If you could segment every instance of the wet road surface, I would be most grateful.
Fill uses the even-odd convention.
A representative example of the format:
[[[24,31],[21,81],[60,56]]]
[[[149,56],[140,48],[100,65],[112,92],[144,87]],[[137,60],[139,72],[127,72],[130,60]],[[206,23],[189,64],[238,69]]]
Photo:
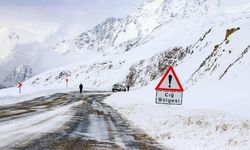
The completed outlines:
[[[138,129],[133,127],[112,108],[102,102],[105,97],[109,96],[109,93],[89,93],[81,95],[75,92],[59,94],[59,93],[46,97],[40,97],[33,100],[8,106],[0,107],[0,126],[6,122],[25,118],[31,116],[35,116],[50,111],[54,109],[61,108],[74,103],[78,104],[71,107],[71,113],[68,113],[71,117],[60,129],[52,132],[41,135],[33,139],[32,136],[14,142],[10,145],[1,147],[1,149],[28,150],[105,150],[109,149],[120,150],[125,149],[132,150],[136,149],[147,150],[167,149],[160,145],[153,139]],[[49,117],[50,121],[56,118],[54,117]],[[26,130],[29,131],[29,125]]]

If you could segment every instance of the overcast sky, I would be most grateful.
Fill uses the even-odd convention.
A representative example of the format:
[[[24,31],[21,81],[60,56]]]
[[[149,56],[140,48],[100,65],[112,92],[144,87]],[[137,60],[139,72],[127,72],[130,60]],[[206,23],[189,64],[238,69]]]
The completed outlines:
[[[9,26],[11,25],[29,29],[37,30],[37,32],[49,32],[54,31],[59,28],[60,29],[66,31],[71,28],[72,35],[77,34],[80,30],[84,31],[92,27],[98,23],[104,20],[108,17],[122,17],[132,12],[142,4],[144,0],[0,0],[0,26]],[[241,5],[249,2],[249,0],[222,0],[222,3],[226,6],[230,6]]]

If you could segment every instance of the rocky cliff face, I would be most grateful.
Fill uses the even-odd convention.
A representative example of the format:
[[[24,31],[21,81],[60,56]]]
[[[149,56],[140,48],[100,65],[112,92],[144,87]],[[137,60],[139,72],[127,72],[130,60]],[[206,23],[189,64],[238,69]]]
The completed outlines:
[[[129,68],[129,72],[127,76],[126,77],[125,83],[126,85],[130,85],[130,87],[140,87],[145,86],[152,81],[155,80],[163,75],[168,67],[171,66],[177,66],[186,56],[187,55],[191,53],[189,47],[184,48],[180,47],[176,47],[164,51],[157,54],[149,59],[145,60],[142,60],[134,64]]]

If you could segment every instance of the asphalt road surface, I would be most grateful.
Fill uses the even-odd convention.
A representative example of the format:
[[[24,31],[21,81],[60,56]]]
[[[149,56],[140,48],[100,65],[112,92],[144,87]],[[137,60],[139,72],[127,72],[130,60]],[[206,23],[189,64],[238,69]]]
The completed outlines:
[[[11,105],[0,107],[0,149],[23,150],[98,150],[120,150],[125,149],[132,150],[136,149],[147,150],[167,149],[157,143],[156,141],[140,130],[130,125],[128,121],[121,117],[120,114],[110,107],[102,102],[105,97],[109,96],[109,92],[85,92],[83,95],[76,92],[72,92],[70,93],[58,93],[50,96],[37,98],[33,100]],[[66,115],[69,119],[64,122],[58,118],[62,118]],[[47,130],[49,131],[38,133],[42,130]],[[59,129],[53,130],[56,126]],[[59,125],[55,125],[56,122]]]

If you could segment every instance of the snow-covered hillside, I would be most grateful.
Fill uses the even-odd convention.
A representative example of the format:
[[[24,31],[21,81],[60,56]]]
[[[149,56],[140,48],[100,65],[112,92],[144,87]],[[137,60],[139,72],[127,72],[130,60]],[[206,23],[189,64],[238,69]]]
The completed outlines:
[[[171,149],[184,150],[209,150],[213,149],[218,150],[248,150],[250,145],[250,122],[249,117],[235,116],[216,109],[204,109],[204,106],[212,104],[211,102],[203,100],[198,93],[199,91],[193,94],[192,96],[197,96],[201,102],[203,107],[196,107],[196,109],[191,109],[186,105],[197,103],[190,97],[186,97],[190,93],[184,92],[183,106],[172,106],[155,104],[155,93],[154,89],[157,82],[154,81],[144,88],[127,93],[116,93],[106,99],[105,102],[109,104],[116,109],[126,118],[134,124],[132,125],[139,127],[145,131],[150,135],[162,143],[167,147]],[[224,107],[230,107],[229,104],[224,104]],[[176,74],[181,75],[179,71]],[[213,99],[209,99],[214,103]],[[228,100],[224,100],[225,103]]]
[[[226,71],[226,67],[233,63],[248,46],[248,41],[244,36],[248,31],[249,13],[231,14],[227,15],[222,13],[218,10],[220,6],[219,1],[209,0],[211,1],[177,1],[151,0],[144,3],[140,8],[130,15],[121,19],[109,18],[105,21],[71,41],[64,41],[64,43],[60,43],[56,46],[56,50],[62,53],[73,52],[77,53],[81,48],[89,59],[64,67],[59,68],[42,74],[35,77],[27,82],[28,85],[37,86],[52,86],[64,85],[65,78],[69,78],[72,87],[82,82],[88,87],[109,88],[116,82],[125,82],[138,87],[147,85],[149,82],[158,78],[164,73],[168,65],[172,65],[176,66],[180,64],[192,65],[188,67],[184,70],[186,76],[183,80],[186,82],[185,86],[188,87],[196,82],[201,76],[199,72],[203,74],[209,73],[208,67],[209,63],[212,65],[209,69],[213,70],[217,67],[221,75]],[[115,52],[121,51],[126,52],[115,55],[109,55],[98,59],[93,55],[89,56],[87,49]],[[221,55],[231,59],[225,61],[221,60],[224,66],[223,69],[218,68],[218,64],[212,63],[220,59]],[[134,47],[127,41],[136,38],[140,38],[140,42]],[[235,30],[225,41],[226,33],[230,29]],[[119,46],[113,43],[123,36],[126,40],[121,42],[117,42]],[[130,26],[137,26],[136,30],[130,31]],[[124,51],[123,46],[130,47],[130,51]],[[64,72],[68,72],[67,76],[60,76]],[[246,42],[238,46],[238,41]],[[133,35],[134,31],[137,31],[133,38],[129,37]],[[208,65],[201,65],[204,61]],[[234,35],[242,34],[235,38]],[[231,50],[237,47],[237,50]]]
[[[75,38],[70,40],[65,40],[51,47],[53,48],[48,51],[47,43],[36,43],[38,40],[36,33],[33,33],[12,27],[5,27],[1,28],[0,37],[0,44],[3,45],[0,49],[0,65],[1,70],[5,70],[4,73],[0,73],[0,80],[4,80],[5,76],[10,73],[11,70],[21,64],[30,64],[36,74],[48,69],[50,69],[73,61],[90,59],[100,56],[98,55],[118,54],[126,52],[150,41],[150,33],[165,23],[168,23],[181,18],[185,18],[211,14],[215,11],[218,12],[220,4],[219,0],[201,1],[190,0],[174,1],[154,0],[152,1],[148,0],[133,13],[123,18],[114,18],[112,17],[107,19],[93,28],[81,34]],[[43,62],[38,55],[48,55],[48,57],[57,57],[58,62],[51,62],[51,65],[41,65]],[[27,56],[25,51],[30,51]],[[44,54],[37,51],[44,51]],[[23,57],[26,61],[21,61]],[[59,53],[59,55],[53,53],[55,52]],[[15,63],[18,58],[18,64]],[[39,62],[39,67],[36,66]],[[38,57],[37,61],[34,60]],[[4,66],[10,66],[7,68]]]
[[[59,54],[54,51],[50,50],[48,44],[53,43],[54,45],[53,39],[42,37],[45,35],[38,34],[41,32],[34,32],[34,30],[29,31],[29,30],[17,28],[18,27],[0,27],[0,71],[0,84],[2,88],[11,86],[16,85],[17,79],[14,77],[12,78],[6,77],[13,73],[13,70],[22,66],[28,65],[33,71],[32,76],[26,76],[25,79],[26,80],[33,76],[37,74],[45,71],[49,69],[56,68],[63,65],[71,63],[78,60],[84,60],[93,58],[98,56],[98,54],[90,52],[87,52],[83,54],[75,53],[73,52],[66,56],[61,54]]]
[[[164,73],[168,65],[172,65],[176,66],[180,64],[184,65],[183,70],[186,76],[183,80],[187,82],[184,86],[189,87],[190,84],[195,84],[196,80],[202,76],[197,74],[203,67],[202,74],[208,73],[216,69],[214,61],[222,60],[221,68],[216,67],[222,76],[228,66],[241,56],[240,54],[248,47],[248,40],[244,37],[248,30],[249,19],[246,14],[240,15],[231,16],[224,15],[223,17],[209,16],[204,17],[204,16],[181,19],[179,19],[163,25],[148,36],[147,37],[148,41],[134,49],[125,53],[118,55],[112,55],[104,57],[100,59],[84,61],[54,70],[40,75],[29,81],[29,84],[35,83],[40,86],[49,84],[53,86],[56,84],[63,84],[66,77],[62,78],[57,78],[61,72],[71,72],[67,77],[73,82],[72,86],[76,85],[81,82],[90,87],[101,87],[106,88],[111,87],[112,84],[119,81],[126,82],[130,82],[131,86],[136,86],[147,85],[149,82],[158,78]],[[231,29],[236,30],[225,39],[226,33]],[[214,66],[205,67],[203,63],[208,63]],[[115,78],[108,78],[109,75]],[[238,46],[240,40],[242,44]],[[225,60],[220,57],[225,56]],[[103,77],[106,73],[107,77]],[[237,49],[233,51],[236,47]]]
[[[16,68],[22,65],[29,64],[35,59],[34,52],[33,47],[34,49],[34,43],[41,41],[41,40],[37,34],[25,29],[17,28],[19,27],[9,26],[2,26],[4,27],[0,27],[0,71],[0,81],[1,86],[4,87],[8,87],[13,84],[11,84],[1,83],[6,77],[7,76]],[[9,78],[8,80],[16,85],[16,79],[14,78]],[[26,81],[27,79],[28,75],[25,79]],[[10,79],[13,79],[13,81],[10,81]]]
[[[22,82],[32,77],[33,73],[32,75],[32,68],[28,65],[21,65],[17,67],[12,70],[11,73],[9,73],[5,79],[1,82],[0,87],[1,88],[5,88],[9,87],[16,86],[18,82]]]

